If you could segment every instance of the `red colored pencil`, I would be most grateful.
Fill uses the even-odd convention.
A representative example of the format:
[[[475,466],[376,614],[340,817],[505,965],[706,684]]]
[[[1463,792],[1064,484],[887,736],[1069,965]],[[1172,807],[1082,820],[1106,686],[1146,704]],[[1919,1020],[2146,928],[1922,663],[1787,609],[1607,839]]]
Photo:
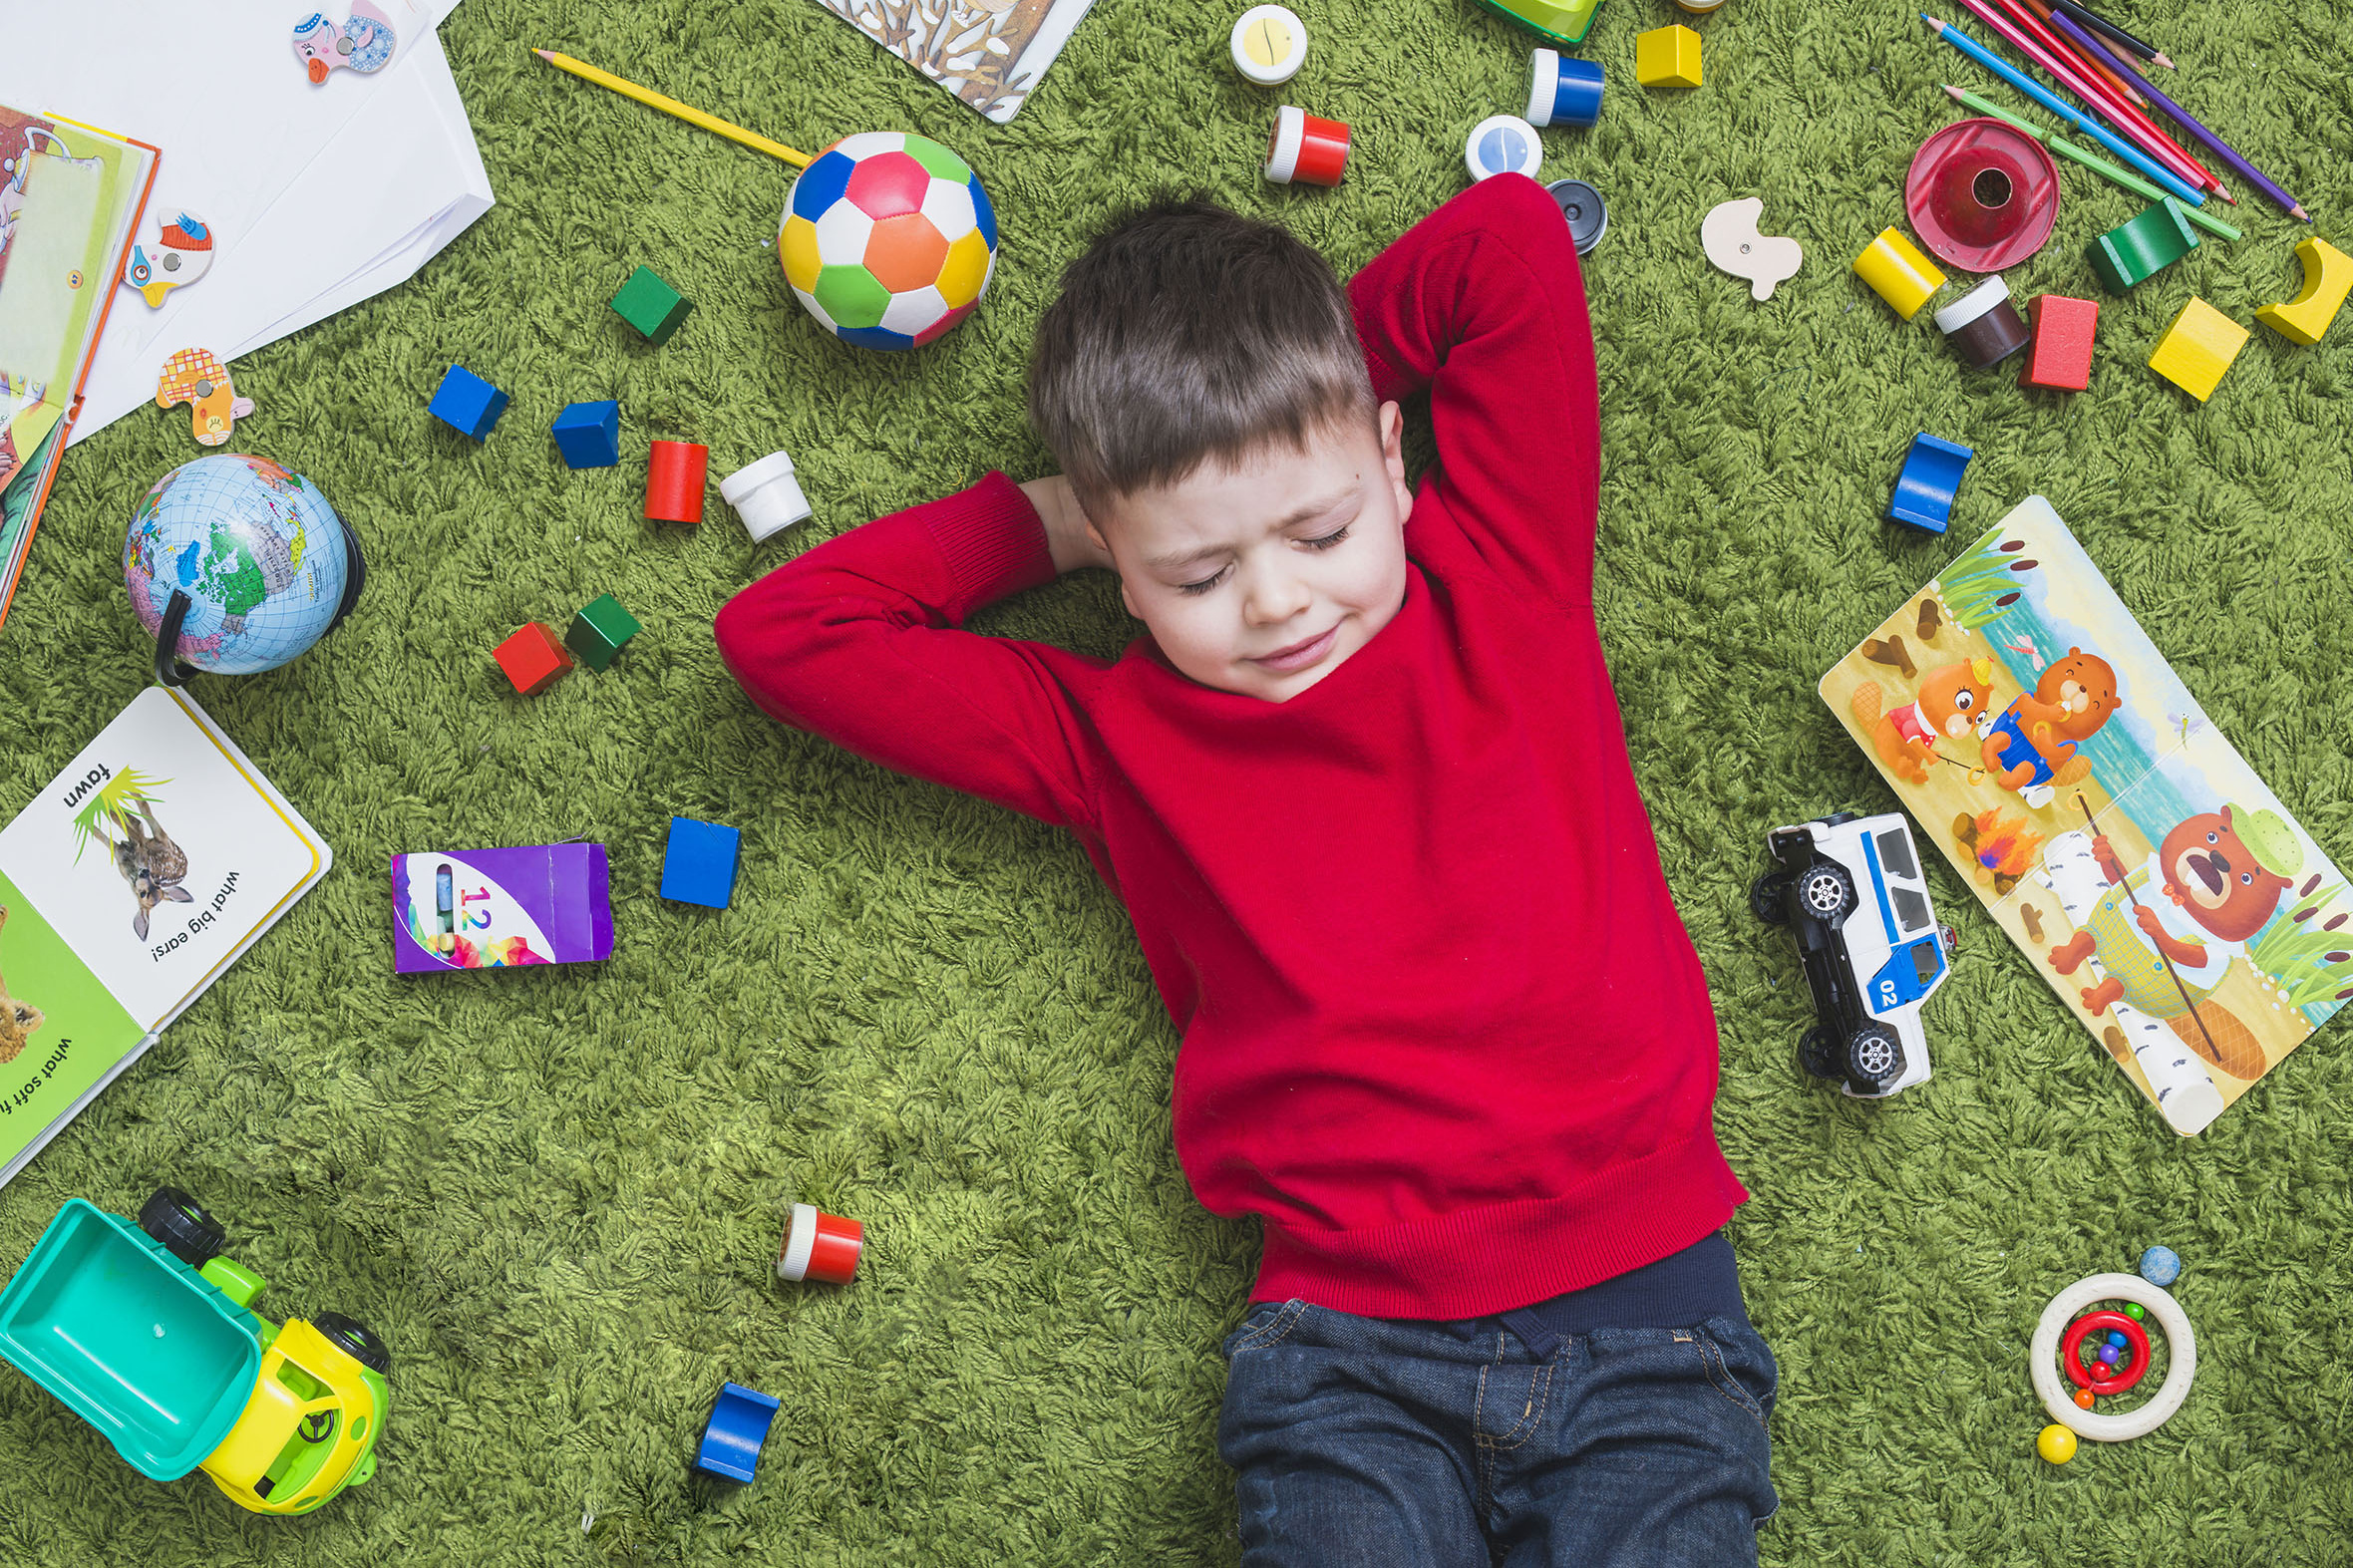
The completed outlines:
[[[2128,104],[2043,49],[1986,0],[1961,0],[1962,5],[2022,54],[2109,121],[2120,132],[2185,182],[2210,189],[2217,188],[2215,180]]]
[[[2051,30],[2052,10],[2041,0],[2002,0],[2022,25],[2033,24],[2027,28],[2045,47],[2085,69],[2137,107],[2146,111],[2151,105],[2133,86],[2103,64],[2072,45]]]

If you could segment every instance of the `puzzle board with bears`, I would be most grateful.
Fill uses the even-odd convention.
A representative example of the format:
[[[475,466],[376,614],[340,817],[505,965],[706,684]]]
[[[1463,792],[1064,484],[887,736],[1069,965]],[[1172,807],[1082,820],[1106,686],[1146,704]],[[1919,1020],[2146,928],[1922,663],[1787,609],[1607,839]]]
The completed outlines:
[[[2066,1005],[2180,1134],[2194,1135],[2353,997],[2353,901],[2342,873],[2205,716],[2046,499],[2029,496],[1825,675],[1818,689],[1908,809]]]

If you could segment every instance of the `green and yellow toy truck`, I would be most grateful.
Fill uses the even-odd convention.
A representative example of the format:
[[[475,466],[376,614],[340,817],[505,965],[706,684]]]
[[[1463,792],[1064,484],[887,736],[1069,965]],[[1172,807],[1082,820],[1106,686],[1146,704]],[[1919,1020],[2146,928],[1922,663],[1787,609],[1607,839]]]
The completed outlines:
[[[251,1310],[266,1281],[220,1252],[223,1229],[187,1194],[168,1186],[153,1194],[134,1221],[75,1198],[62,1208],[0,1296],[0,1354],[105,1435],[126,1461],[153,1479],[169,1481],[199,1467],[238,1506],[268,1515],[305,1514],[375,1472],[374,1449],[388,1411],[389,1352],[373,1332],[337,1313],[273,1324]]]

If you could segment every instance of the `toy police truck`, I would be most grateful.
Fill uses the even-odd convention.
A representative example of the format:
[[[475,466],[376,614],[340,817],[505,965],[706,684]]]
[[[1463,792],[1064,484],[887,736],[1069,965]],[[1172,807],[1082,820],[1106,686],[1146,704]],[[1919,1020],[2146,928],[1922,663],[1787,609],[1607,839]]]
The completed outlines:
[[[1849,1097],[1884,1098],[1931,1077],[1920,1005],[1946,978],[1948,933],[1937,923],[1907,820],[1900,811],[1867,817],[1841,812],[1770,832],[1766,841],[1775,865],[1752,886],[1751,906],[1760,919],[1790,928],[1797,941],[1819,1019],[1798,1044],[1800,1066],[1818,1078],[1840,1081]]]

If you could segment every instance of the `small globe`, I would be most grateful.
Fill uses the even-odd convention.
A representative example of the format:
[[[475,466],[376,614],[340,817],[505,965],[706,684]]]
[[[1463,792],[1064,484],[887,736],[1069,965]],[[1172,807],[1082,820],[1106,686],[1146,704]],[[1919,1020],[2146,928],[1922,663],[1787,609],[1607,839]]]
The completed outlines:
[[[365,574],[356,539],[315,485],[264,458],[224,453],[200,458],[166,473],[145,495],[135,510],[124,547],[124,574],[133,608],[148,633],[159,638],[157,674],[175,685],[188,673],[173,660],[219,675],[253,673],[279,667],[306,651],[339,622],[357,596]],[[177,609],[176,637],[162,636]]]
[[[822,324],[845,341],[874,349],[901,350],[933,342],[974,311],[992,278],[997,242],[996,216],[979,178],[957,154],[917,134],[866,133],[843,138],[820,154],[796,179],[781,220],[778,250],[788,280],[799,300]]]

